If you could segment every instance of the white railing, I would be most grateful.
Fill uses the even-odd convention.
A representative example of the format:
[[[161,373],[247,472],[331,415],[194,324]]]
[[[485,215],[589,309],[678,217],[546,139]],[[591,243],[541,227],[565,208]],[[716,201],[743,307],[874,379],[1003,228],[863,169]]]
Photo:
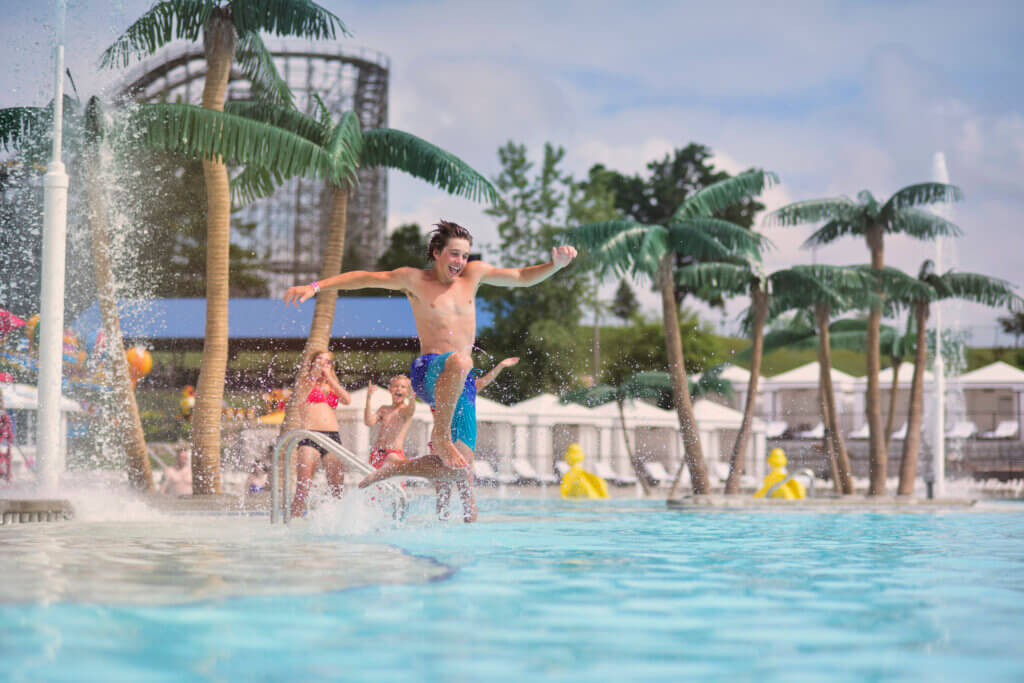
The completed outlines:
[[[345,447],[317,432],[299,429],[287,432],[277,439],[272,458],[271,485],[271,523],[276,523],[283,514],[283,523],[288,524],[290,519],[291,466],[288,467],[284,483],[284,491],[282,496],[280,469],[283,456],[289,456],[284,462],[290,462],[290,456],[301,440],[309,440],[321,446],[339,458],[357,472],[364,474],[372,473],[374,469]],[[383,481],[375,485],[393,494],[394,498],[392,516],[398,521],[404,520],[408,508],[409,500],[404,490],[390,481]]]

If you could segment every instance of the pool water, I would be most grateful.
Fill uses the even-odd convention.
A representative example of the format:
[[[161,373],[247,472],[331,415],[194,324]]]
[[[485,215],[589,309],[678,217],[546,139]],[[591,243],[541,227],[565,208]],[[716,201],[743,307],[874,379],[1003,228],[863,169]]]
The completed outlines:
[[[484,500],[477,525],[434,523],[423,499],[405,525],[353,523],[353,506],[329,507],[289,528],[271,527],[265,518],[201,517],[132,522],[76,522],[0,529],[0,678],[11,680],[525,680],[677,680],[912,679],[1021,680],[1024,676],[1024,506],[1010,503],[967,512],[886,514],[668,511],[659,501]]]

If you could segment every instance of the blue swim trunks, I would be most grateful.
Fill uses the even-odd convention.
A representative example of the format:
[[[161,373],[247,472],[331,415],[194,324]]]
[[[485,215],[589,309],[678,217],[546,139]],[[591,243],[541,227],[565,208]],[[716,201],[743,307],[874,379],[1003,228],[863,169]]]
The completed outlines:
[[[475,409],[476,388],[475,379],[475,371],[471,371],[466,379],[464,389],[457,402],[452,421],[451,432],[453,442],[461,441],[474,451],[477,438],[477,425]],[[434,391],[436,382],[444,368],[448,358],[453,352],[441,354],[426,354],[414,359],[410,369],[410,377],[412,386],[417,397],[435,408]]]

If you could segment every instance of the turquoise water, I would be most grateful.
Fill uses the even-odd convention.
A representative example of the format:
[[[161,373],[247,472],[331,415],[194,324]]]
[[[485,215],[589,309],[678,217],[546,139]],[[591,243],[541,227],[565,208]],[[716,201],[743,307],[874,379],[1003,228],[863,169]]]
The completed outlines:
[[[0,677],[12,680],[422,680],[455,681],[546,679],[563,680],[1024,680],[1024,505],[1005,504],[983,511],[931,514],[698,513],[667,511],[661,503],[615,501],[578,504],[539,500],[484,500],[478,525],[430,523],[424,503],[404,527],[359,535],[343,533],[346,523],[329,519],[269,530],[265,519],[201,519],[170,522],[54,524],[48,530],[0,529],[0,575],[21,582],[0,592]]]

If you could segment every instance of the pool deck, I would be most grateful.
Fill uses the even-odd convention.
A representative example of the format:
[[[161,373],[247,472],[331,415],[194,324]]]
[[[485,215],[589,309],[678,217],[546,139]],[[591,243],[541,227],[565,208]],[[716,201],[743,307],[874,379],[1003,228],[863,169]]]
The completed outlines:
[[[741,495],[706,494],[667,499],[669,509],[711,511],[748,511],[753,510],[777,512],[781,511],[790,512],[929,512],[969,508],[977,504],[978,499],[962,498],[939,498],[933,499],[909,497],[851,495],[845,496],[826,496],[794,500],[778,498],[757,498]]]

